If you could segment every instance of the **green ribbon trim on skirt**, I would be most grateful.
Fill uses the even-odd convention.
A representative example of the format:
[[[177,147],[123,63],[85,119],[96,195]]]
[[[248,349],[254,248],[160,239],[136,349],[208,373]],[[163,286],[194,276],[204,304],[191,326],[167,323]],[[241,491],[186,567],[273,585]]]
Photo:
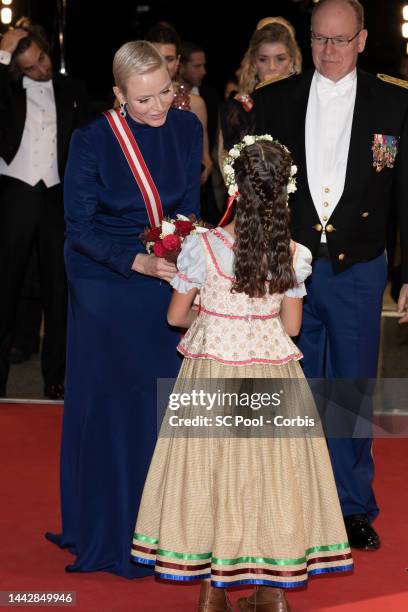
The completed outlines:
[[[292,565],[305,564],[307,561],[307,557],[316,552],[324,552],[344,550],[349,549],[349,542],[344,543],[311,547],[305,551],[305,556],[297,559],[276,559],[260,557],[242,557],[231,559],[212,558],[212,563],[216,565],[232,565],[244,563],[250,563],[276,565]],[[202,560],[211,558],[212,553],[189,554],[185,553],[179,553],[162,549],[157,549],[156,555],[161,556],[189,560]],[[141,534],[135,533],[134,538],[142,542],[147,542],[151,544],[158,544],[158,539],[148,537]],[[328,556],[328,561],[331,559]]]
[[[338,544],[318,546],[307,549],[304,557],[293,559],[277,559],[258,557],[242,557],[234,559],[230,559],[212,558],[212,563],[216,565],[232,565],[244,563],[253,563],[267,565],[265,564],[274,565],[292,565],[305,564],[307,561],[307,557],[316,552],[335,551],[344,550],[349,548],[348,542]],[[331,559],[328,556],[328,561]]]
[[[134,539],[136,539],[142,542],[147,542],[151,544],[156,544],[158,543],[158,539],[153,538],[139,534],[135,532],[134,535]]]

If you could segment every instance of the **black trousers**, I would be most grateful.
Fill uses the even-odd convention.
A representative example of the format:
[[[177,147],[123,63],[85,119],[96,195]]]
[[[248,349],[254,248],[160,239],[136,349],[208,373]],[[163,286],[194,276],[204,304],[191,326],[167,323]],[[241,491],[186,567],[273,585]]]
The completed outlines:
[[[67,291],[63,256],[64,236],[64,222],[62,188],[60,184],[49,189],[41,182],[33,188],[23,182],[7,177],[0,177],[0,284],[2,296],[0,300],[0,390],[6,386],[9,371],[8,356],[13,336],[17,306],[32,248],[36,249],[38,257],[41,299],[44,312],[44,339],[42,351],[42,371],[45,384],[63,383],[65,371],[66,317]]]
[[[42,317],[42,309],[37,250],[33,248],[30,255],[16,311],[16,319],[12,346],[22,352],[28,354],[33,352],[37,352],[40,344],[40,332]]]

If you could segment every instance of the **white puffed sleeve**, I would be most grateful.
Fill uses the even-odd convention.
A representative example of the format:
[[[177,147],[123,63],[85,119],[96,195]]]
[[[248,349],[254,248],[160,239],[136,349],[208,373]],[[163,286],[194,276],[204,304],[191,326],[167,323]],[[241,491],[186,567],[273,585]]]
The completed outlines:
[[[182,249],[178,257],[177,262],[178,273],[170,283],[172,287],[181,293],[186,293],[194,288],[200,289],[205,279],[206,269],[206,264],[204,248],[199,234],[194,234],[186,237],[183,242]]]
[[[312,271],[312,255],[309,249],[302,244],[296,243],[296,248],[294,266],[295,273],[297,282],[297,286],[286,291],[285,296],[293,298],[302,298],[307,294],[304,282],[311,273]]]

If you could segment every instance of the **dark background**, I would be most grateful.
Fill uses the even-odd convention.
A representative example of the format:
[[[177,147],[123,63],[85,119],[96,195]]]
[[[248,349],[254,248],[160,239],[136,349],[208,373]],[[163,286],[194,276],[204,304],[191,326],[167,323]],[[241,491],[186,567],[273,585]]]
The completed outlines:
[[[208,81],[213,82],[222,93],[224,84],[238,67],[251,35],[258,20],[266,16],[281,15],[290,20],[296,28],[298,40],[304,56],[304,69],[311,66],[309,38],[310,13],[313,0],[270,0],[266,2],[254,0],[241,0],[239,8],[235,8],[238,3],[225,1],[213,2],[147,1],[143,4],[132,0],[66,0],[65,56],[68,73],[84,80],[92,97],[96,100],[107,97],[112,85],[111,66],[114,53],[122,43],[133,39],[142,38],[151,25],[160,20],[170,21],[184,40],[191,40],[204,46],[207,56]],[[399,0],[362,0],[366,11],[366,25],[369,31],[367,48],[360,61],[360,66],[371,72],[384,72],[398,77],[400,60],[405,53],[405,44],[401,35],[402,9],[403,2]],[[61,10],[64,0],[14,0],[13,4],[15,19],[25,15],[44,26],[53,45],[53,59],[59,68],[59,50],[58,35]]]

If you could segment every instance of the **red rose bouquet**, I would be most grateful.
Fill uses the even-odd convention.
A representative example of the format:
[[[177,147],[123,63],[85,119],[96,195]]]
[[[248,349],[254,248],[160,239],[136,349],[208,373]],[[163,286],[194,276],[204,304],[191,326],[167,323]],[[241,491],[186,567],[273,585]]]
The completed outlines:
[[[167,217],[163,219],[160,226],[153,228],[146,228],[144,232],[140,235],[140,239],[149,254],[153,253],[158,257],[164,258],[170,262],[175,263],[180,252],[183,240],[187,235],[206,232],[211,226],[202,221],[197,219],[193,214],[188,217],[178,214],[175,220]]]

